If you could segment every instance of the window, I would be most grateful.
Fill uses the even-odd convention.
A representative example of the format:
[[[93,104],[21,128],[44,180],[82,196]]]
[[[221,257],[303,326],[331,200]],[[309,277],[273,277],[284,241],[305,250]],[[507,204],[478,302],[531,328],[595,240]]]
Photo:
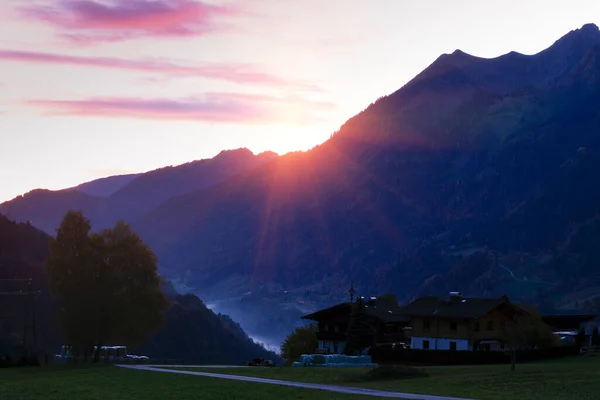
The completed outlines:
[[[324,331],[327,332],[329,331],[329,328],[327,324],[325,325],[324,326]]]
[[[449,326],[450,331],[455,331],[453,332],[457,331],[457,323],[454,321],[450,321]]]
[[[474,326],[473,328],[475,332],[478,332],[480,329],[480,324],[479,320],[477,320],[474,322]]]
[[[339,327],[336,325],[334,325],[334,332],[337,333],[339,332]]]
[[[430,344],[429,340],[424,340],[423,343],[423,349],[428,349],[430,348]]]
[[[427,330],[426,331],[430,330],[430,321],[426,319],[424,320],[423,321],[423,330]]]
[[[456,351],[457,349],[457,343],[453,341],[451,341],[450,344],[450,350],[452,351]]]
[[[489,320],[491,321],[488,321],[487,326],[487,330],[490,331],[494,330],[494,324],[493,320]]]
[[[501,319],[500,323],[500,327],[501,329],[505,329],[506,325],[506,321],[503,319]]]

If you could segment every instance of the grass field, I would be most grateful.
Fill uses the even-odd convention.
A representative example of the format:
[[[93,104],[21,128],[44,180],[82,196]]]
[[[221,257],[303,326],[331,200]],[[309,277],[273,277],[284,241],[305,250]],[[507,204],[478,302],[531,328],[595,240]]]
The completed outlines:
[[[244,368],[221,370],[221,373],[255,376],[276,379],[364,387],[375,389],[413,393],[464,397],[485,400],[503,400],[507,399],[528,400],[563,400],[567,399],[588,400],[600,400],[600,356],[588,355],[539,363],[517,365],[517,370],[512,374],[509,365],[431,367],[423,368],[429,373],[428,377],[397,380],[371,381],[367,382],[362,379],[368,370],[360,368],[295,368],[289,367],[267,368]],[[207,371],[206,369],[193,369]]]
[[[373,400],[372,397],[339,394],[317,390],[301,389],[270,385],[164,373],[148,371],[129,370],[111,366],[96,366],[73,369],[44,367],[32,368],[0,369],[0,400],[109,400],[113,399],[128,400],[230,400],[240,399],[257,400],[285,399],[300,400]]]

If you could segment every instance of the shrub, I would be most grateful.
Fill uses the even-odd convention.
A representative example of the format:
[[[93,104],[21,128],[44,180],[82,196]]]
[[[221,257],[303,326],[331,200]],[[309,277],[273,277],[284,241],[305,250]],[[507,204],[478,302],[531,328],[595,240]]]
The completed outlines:
[[[495,351],[461,351],[402,349],[371,348],[371,354],[373,362],[381,364],[438,365],[462,365],[495,364],[510,363],[510,354],[507,352]],[[517,361],[522,362],[535,361],[552,358],[556,358],[575,355],[579,354],[579,348],[575,346],[564,346],[541,350],[533,350],[517,352]]]

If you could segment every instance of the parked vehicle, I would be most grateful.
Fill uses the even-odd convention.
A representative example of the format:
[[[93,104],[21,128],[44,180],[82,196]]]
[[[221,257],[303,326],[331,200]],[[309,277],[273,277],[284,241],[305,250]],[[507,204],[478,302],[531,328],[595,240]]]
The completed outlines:
[[[128,354],[126,346],[102,346],[98,357],[100,361],[126,363],[147,363],[150,357]],[[79,355],[75,356],[73,346],[62,345],[60,353],[55,355],[54,360],[59,363],[68,363],[75,358],[83,360],[86,358]],[[98,347],[94,346],[91,354],[88,358],[88,360],[94,360]]]
[[[253,360],[247,363],[248,366],[252,366],[269,367],[274,367],[275,363],[271,360],[266,360],[262,358],[254,358]]]

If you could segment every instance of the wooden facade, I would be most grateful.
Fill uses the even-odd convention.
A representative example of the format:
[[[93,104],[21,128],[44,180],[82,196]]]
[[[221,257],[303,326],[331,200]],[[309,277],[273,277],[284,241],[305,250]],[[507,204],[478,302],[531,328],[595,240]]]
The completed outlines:
[[[426,316],[420,315],[411,316],[412,336],[416,339],[412,340],[413,348],[445,350],[504,350],[504,334],[506,329],[512,322],[517,314],[521,312],[509,304],[499,300],[498,304],[479,316],[461,316],[459,312],[454,315],[432,315],[436,312]],[[423,338],[421,341],[415,338]],[[467,299],[468,302],[474,299]],[[410,310],[405,311],[410,314]],[[429,346],[425,341],[429,341]]]
[[[317,337],[319,344],[318,351],[326,353],[343,353],[352,309],[352,303],[347,302],[304,316],[302,319],[315,321],[318,328],[317,333]],[[377,346],[390,346],[392,347],[406,343],[410,340],[406,333],[406,328],[410,326],[410,319],[403,314],[399,314],[400,308],[396,305],[377,303],[371,300],[365,307],[365,311],[369,315],[376,332],[375,337],[375,342]]]

